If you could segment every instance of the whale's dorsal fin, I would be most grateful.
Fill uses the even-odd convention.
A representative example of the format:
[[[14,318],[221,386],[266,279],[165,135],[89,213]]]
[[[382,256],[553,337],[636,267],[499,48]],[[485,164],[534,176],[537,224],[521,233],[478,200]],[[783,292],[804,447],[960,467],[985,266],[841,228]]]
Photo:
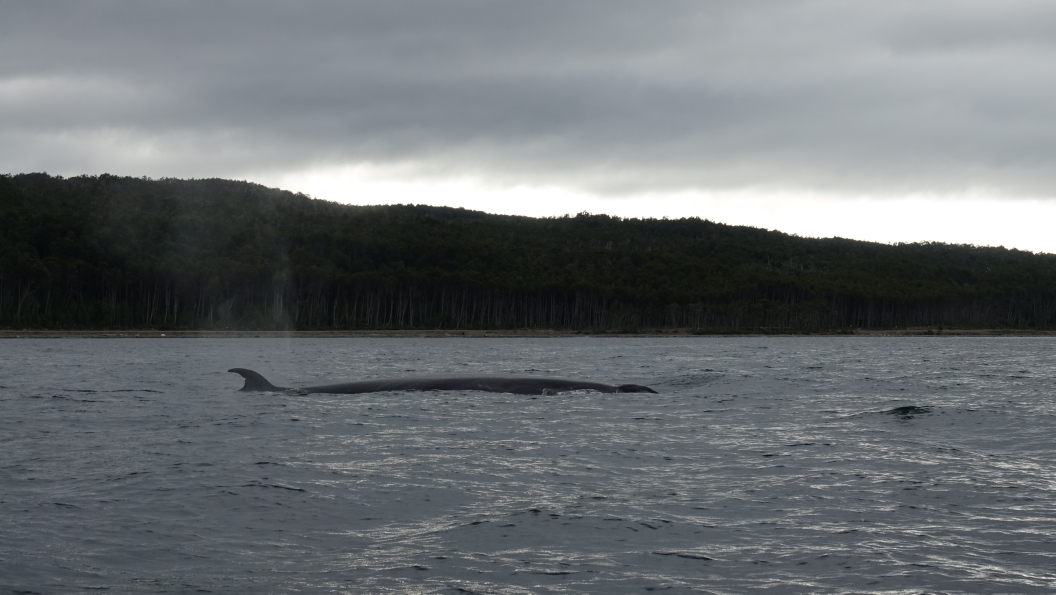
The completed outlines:
[[[234,368],[229,370],[229,372],[240,374],[245,380],[245,383],[241,391],[272,392],[280,392],[287,389],[274,386],[260,374],[252,370],[241,368]]]
[[[645,386],[630,384],[618,385],[618,392],[623,393],[652,393],[656,395],[657,391]]]

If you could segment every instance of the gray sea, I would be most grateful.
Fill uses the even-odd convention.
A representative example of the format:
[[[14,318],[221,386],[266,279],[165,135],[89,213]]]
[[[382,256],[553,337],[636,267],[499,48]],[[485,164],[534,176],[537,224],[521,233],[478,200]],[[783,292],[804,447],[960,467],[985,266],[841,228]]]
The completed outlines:
[[[145,339],[16,339],[0,341],[0,593],[148,592],[305,593],[1053,593],[1056,585],[1056,340],[1046,338],[698,337],[691,338]],[[660,394],[575,393],[536,397],[472,392],[387,393],[348,395],[239,393],[242,379],[225,371],[235,366],[254,368],[276,384],[294,386],[366,378],[444,373],[536,374],[650,385]]]

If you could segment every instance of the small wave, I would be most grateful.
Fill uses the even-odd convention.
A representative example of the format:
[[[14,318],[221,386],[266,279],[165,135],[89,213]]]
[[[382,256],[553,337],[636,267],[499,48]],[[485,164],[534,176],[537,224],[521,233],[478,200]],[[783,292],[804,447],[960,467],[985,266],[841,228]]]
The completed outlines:
[[[282,489],[290,491],[301,492],[306,492],[306,490],[299,488],[278,484],[271,484],[253,483],[249,483],[251,484],[246,484],[240,487],[254,487],[273,488]]]
[[[723,379],[726,375],[719,373],[713,373],[709,374],[688,374],[666,379],[655,383],[656,385],[674,388],[685,388],[701,386],[713,383]]]
[[[924,406],[909,405],[895,408],[882,412],[886,414],[900,417],[903,419],[910,419],[916,416],[928,414],[932,413],[932,407]]]
[[[652,554],[662,556],[672,556],[681,558],[708,561],[712,560],[712,558],[699,554],[686,552],[678,552],[674,551],[668,552],[656,551]]]

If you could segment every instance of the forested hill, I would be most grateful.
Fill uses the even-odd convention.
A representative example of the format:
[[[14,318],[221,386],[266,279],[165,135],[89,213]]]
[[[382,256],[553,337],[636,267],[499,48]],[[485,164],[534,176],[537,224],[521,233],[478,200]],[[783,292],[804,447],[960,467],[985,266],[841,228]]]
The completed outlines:
[[[698,219],[638,220],[595,215],[542,219],[492,215],[460,209],[413,206],[345,206],[243,182],[220,180],[153,180],[107,176],[68,178],[28,174],[0,177],[0,326],[22,328],[241,328],[245,329],[540,328],[629,331],[671,327],[705,330],[819,330],[921,326],[1056,328],[1056,256],[1013,250],[927,243],[894,246],[841,239],[807,239],[753,228],[729,226]]]

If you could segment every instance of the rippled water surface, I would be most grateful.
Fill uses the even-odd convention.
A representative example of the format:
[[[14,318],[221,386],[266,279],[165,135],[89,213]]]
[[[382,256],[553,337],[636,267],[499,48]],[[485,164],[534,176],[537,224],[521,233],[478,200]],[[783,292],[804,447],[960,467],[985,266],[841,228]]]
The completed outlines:
[[[863,592],[1056,592],[1056,341],[1045,338],[830,338],[298,339],[72,339],[0,340],[0,588],[23,593],[109,592],[624,593]],[[309,385],[363,378],[439,373],[527,373],[651,385],[659,394],[569,394],[537,397],[469,392],[385,393],[352,396],[242,393],[234,365],[256,369],[278,385]]]

